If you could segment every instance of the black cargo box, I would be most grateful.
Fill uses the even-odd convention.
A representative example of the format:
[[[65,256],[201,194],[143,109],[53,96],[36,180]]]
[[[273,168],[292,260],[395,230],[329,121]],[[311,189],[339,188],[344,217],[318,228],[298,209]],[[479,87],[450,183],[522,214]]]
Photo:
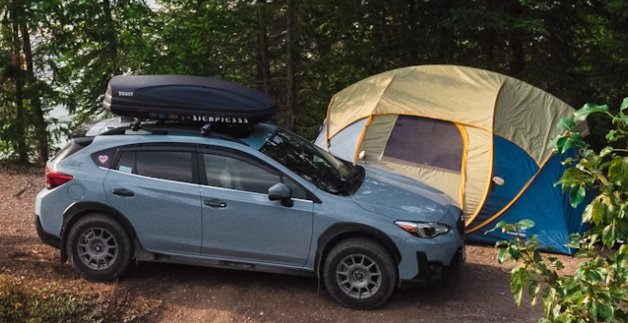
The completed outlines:
[[[109,82],[103,105],[115,115],[146,119],[168,120],[188,122],[239,124],[252,124],[270,119],[277,110],[273,99],[261,93],[238,84],[223,81],[212,78],[195,76],[161,75],[136,75],[132,76],[115,76]]]

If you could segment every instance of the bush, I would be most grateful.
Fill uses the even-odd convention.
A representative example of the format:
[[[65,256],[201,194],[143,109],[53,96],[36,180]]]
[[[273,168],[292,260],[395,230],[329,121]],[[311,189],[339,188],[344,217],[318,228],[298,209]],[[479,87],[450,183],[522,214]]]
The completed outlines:
[[[577,149],[579,158],[575,160],[568,158],[562,163],[572,165],[565,172],[557,185],[561,185],[564,192],[569,192],[571,205],[575,207],[583,201],[587,191],[595,191],[598,195],[586,208],[582,219],[583,223],[588,223],[591,227],[583,234],[572,234],[568,246],[577,250],[575,256],[582,259],[574,275],[560,274],[563,264],[555,257],[542,256],[538,251],[539,245],[537,235],[525,239],[518,235],[513,241],[500,241],[495,246],[505,248],[499,251],[497,260],[501,263],[509,259],[519,263],[511,272],[511,290],[519,306],[525,287],[534,305],[540,292],[546,316],[540,322],[628,322],[628,245],[622,245],[617,250],[612,248],[628,237],[628,156],[628,146],[625,140],[628,135],[628,115],[623,114],[628,107],[628,97],[621,104],[618,114],[610,113],[607,106],[586,105],[575,113],[573,119],[562,119],[558,125],[565,132],[554,139],[551,144],[559,154],[571,148]],[[576,123],[583,121],[591,114],[601,114],[610,117],[614,127],[606,136],[606,147],[594,151],[583,139],[582,134],[574,131]],[[499,222],[493,230],[517,231],[533,227],[534,223],[528,219],[515,224]]]
[[[27,286],[20,280],[14,277],[7,275],[0,275],[0,323],[4,323],[25,322],[29,323],[68,322],[102,322],[102,317],[98,308],[93,306],[89,300],[83,297],[74,289],[64,289],[50,283],[44,284],[34,284],[31,286]]]

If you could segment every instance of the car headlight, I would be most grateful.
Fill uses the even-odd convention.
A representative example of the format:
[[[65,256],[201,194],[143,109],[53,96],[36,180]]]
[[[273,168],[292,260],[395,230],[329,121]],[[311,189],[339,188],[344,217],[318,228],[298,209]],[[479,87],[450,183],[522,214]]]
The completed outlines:
[[[418,237],[423,238],[433,238],[439,235],[449,232],[449,227],[445,225],[437,223],[420,223],[401,221],[396,221],[395,224],[404,230]]]

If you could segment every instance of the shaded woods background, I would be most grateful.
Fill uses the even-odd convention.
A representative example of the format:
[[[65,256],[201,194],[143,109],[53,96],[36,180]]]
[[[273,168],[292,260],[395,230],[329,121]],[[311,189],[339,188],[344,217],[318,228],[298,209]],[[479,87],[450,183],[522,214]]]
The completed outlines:
[[[211,76],[248,85],[277,98],[280,108],[279,123],[311,138],[316,134],[332,95],[355,81],[386,70],[416,64],[457,64],[488,69],[516,77],[551,93],[575,107],[587,102],[606,103],[615,108],[628,92],[628,0],[586,1],[496,0],[263,0],[254,1],[233,0],[1,0],[0,5],[1,32],[0,52],[0,153],[21,160],[46,160],[55,138],[102,111],[101,100],[110,76],[124,73],[151,74],[161,73]],[[48,114],[52,106],[64,106],[74,117],[73,121],[51,130],[57,120]],[[602,118],[591,121],[593,133],[603,133],[609,121]]]

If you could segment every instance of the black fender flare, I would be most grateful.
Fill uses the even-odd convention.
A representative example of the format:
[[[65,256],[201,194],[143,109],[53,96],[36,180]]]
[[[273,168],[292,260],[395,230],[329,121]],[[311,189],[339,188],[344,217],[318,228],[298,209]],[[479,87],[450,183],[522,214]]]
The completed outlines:
[[[398,265],[401,261],[402,257],[396,245],[390,237],[378,229],[367,225],[355,223],[336,223],[327,229],[319,236],[315,261],[315,266],[319,275],[321,266],[324,261],[326,255],[336,243],[347,238],[359,236],[371,238],[381,243],[390,253]]]
[[[102,203],[85,201],[83,202],[76,202],[67,207],[63,214],[63,221],[60,238],[60,259],[61,265],[67,261],[67,256],[66,243],[68,232],[67,228],[71,227],[76,221],[84,215],[94,212],[99,212],[107,214],[119,222],[125,229],[137,246],[139,243],[136,232],[128,219],[120,212],[111,206]],[[136,248],[136,253],[138,252],[138,248]]]

